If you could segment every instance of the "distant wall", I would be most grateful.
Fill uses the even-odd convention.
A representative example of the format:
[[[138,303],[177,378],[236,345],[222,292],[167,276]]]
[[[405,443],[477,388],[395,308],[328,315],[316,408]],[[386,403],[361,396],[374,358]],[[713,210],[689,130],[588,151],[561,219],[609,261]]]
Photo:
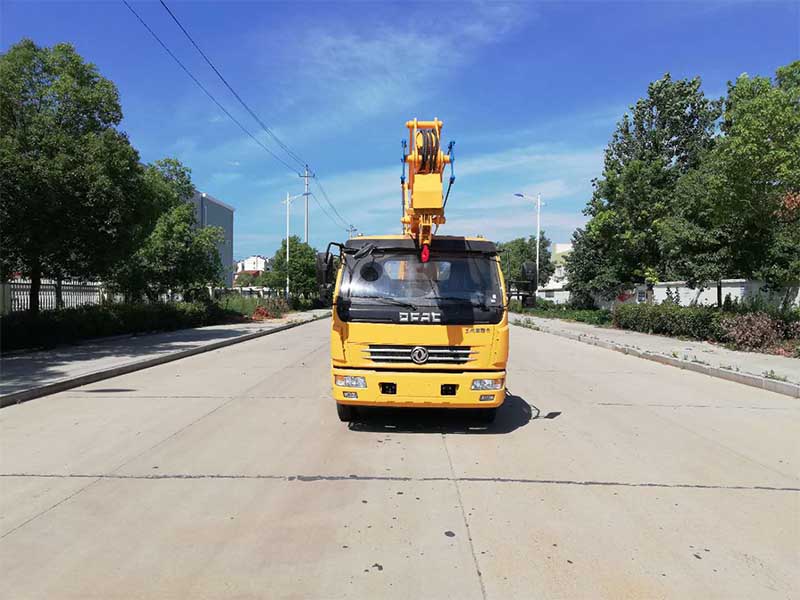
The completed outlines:
[[[795,305],[800,304],[800,297],[797,287],[782,291],[767,291],[762,289],[765,284],[761,281],[738,279],[722,280],[722,296],[723,300],[728,296],[735,301],[742,301],[759,296],[772,305],[779,305],[787,294]],[[653,286],[653,299],[654,303],[660,303],[667,299],[667,290],[669,289],[673,296],[677,295],[680,304],[686,306],[694,304],[699,305],[717,305],[717,287],[716,283],[707,284],[707,287],[689,288],[684,282],[678,281],[676,282],[660,282]],[[637,286],[637,292],[643,290],[645,286]]]
[[[569,300],[570,294],[567,290],[561,289],[553,290],[541,289],[537,291],[537,298],[553,302],[556,304],[566,304]]]
[[[723,302],[728,295],[734,301],[740,301],[760,297],[772,306],[780,306],[787,297],[793,306],[800,306],[800,285],[791,287],[784,290],[772,291],[765,290],[763,281],[739,279],[723,279],[722,284],[722,294]],[[693,289],[687,286],[685,281],[673,281],[671,282],[660,282],[654,285],[652,291],[652,303],[659,304],[668,299],[667,290],[683,306],[698,305],[715,306],[717,302],[717,283],[711,283]],[[606,300],[596,297],[595,302],[598,307],[609,309],[619,303],[644,303],[648,301],[647,286],[641,283],[629,291],[621,294],[614,300]]]

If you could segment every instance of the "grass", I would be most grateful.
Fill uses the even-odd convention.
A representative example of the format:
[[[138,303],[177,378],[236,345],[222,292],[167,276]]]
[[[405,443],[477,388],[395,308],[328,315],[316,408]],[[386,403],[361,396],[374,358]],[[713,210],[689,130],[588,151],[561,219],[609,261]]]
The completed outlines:
[[[258,304],[264,300],[258,297],[250,297],[231,294],[223,297],[217,301],[223,310],[235,312],[243,316],[250,316],[260,304]]]
[[[512,301],[509,309],[513,312],[542,318],[559,319],[585,323],[597,326],[610,326],[612,322],[612,318],[611,311],[600,309],[577,309],[562,305],[557,305],[551,302],[539,300],[536,306],[532,307],[524,307],[517,301]]]
[[[237,294],[228,294],[217,300],[217,303],[224,311],[237,313],[243,317],[252,317],[259,308],[271,316],[276,318],[280,318],[290,310],[289,306],[283,298],[279,298],[273,297],[263,298],[256,296],[244,296]]]
[[[536,331],[540,331],[542,329],[534,323],[532,319],[528,318],[524,318],[524,319],[516,321],[515,324],[523,327],[531,329]]]
[[[783,382],[787,382],[788,378],[784,376],[778,375],[773,369],[768,371],[764,371],[762,375],[764,378]]]

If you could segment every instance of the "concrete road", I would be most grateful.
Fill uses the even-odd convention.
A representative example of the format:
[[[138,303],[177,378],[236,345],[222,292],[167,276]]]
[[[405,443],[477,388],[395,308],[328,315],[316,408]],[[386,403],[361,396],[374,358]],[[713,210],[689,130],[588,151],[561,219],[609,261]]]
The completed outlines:
[[[6,598],[501,598],[800,598],[800,405],[797,400],[525,329],[513,327],[508,400],[494,425],[486,429],[448,413],[378,413],[350,428],[338,422],[329,393],[327,330],[328,320],[0,410],[0,595]]]

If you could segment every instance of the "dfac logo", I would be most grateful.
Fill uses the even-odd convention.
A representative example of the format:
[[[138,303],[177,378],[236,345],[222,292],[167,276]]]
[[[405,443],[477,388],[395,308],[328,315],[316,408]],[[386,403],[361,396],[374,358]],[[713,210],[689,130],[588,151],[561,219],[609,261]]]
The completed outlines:
[[[438,323],[441,323],[441,313],[437,312],[399,312],[399,318],[400,322]]]
[[[417,364],[423,364],[427,362],[429,357],[429,352],[425,347],[417,346],[412,349],[410,355],[412,361]]]

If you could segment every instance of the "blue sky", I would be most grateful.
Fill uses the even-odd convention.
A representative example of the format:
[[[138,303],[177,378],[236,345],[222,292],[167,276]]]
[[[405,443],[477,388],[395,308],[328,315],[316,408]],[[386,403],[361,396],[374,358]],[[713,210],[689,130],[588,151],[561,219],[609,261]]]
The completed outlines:
[[[445,121],[444,139],[456,139],[456,182],[448,206],[448,222],[439,233],[480,234],[501,241],[535,232],[534,208],[513,196],[513,192],[543,193],[542,227],[555,242],[564,242],[585,219],[580,212],[591,193],[591,179],[601,173],[603,149],[625,109],[645,93],[647,84],[669,70],[674,77],[701,76],[705,93],[718,97],[740,73],[772,75],[777,67],[800,57],[800,2],[597,2],[491,3],[177,2],[167,3],[231,83],[280,138],[311,164],[340,213],[363,233],[389,233],[399,231],[400,144],[406,119],[439,117]],[[122,126],[146,162],[172,155],[191,167],[196,186],[236,207],[234,255],[272,254],[285,233],[283,195],[302,193],[302,180],[275,161],[227,119],[163,51],[121,2],[3,2],[0,6],[0,46],[4,49],[25,36],[44,46],[67,40],[119,87],[125,116]],[[135,9],[227,108],[268,144],[266,136],[225,89],[157,2],[132,2]],[[311,243],[319,248],[347,234],[311,203]],[[300,202],[293,204],[292,233],[303,232]]]

